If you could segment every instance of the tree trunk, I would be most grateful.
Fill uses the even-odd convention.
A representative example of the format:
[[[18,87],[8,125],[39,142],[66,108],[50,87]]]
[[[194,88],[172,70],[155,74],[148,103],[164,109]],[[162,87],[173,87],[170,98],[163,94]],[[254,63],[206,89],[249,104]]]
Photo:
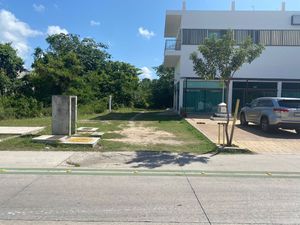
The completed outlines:
[[[226,141],[228,147],[229,145],[229,148],[232,144],[229,135],[229,130],[230,116],[229,107],[228,109],[229,103],[229,93],[230,79],[223,81],[225,82],[226,90],[226,99],[227,115],[227,119],[225,127]]]

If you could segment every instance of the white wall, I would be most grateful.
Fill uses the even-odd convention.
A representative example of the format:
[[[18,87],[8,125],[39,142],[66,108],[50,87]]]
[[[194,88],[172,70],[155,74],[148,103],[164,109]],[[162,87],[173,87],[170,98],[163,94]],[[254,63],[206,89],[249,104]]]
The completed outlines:
[[[254,61],[250,64],[244,64],[242,68],[236,73],[235,78],[268,78],[291,79],[300,79],[300,47],[271,47],[266,47],[261,56]],[[182,54],[180,60],[180,71],[181,77],[196,77],[195,73],[193,70],[193,63],[189,58],[191,53],[197,50],[197,46],[183,45],[181,50]]]
[[[180,60],[179,60],[175,67],[175,69],[174,74],[175,72],[174,76],[175,82],[174,80],[175,84],[180,78],[181,74],[180,66],[181,66]]]
[[[181,27],[189,29],[300,29],[300,26],[291,26],[291,19],[292,15],[300,15],[300,12],[282,11],[186,11],[182,12],[182,16]]]
[[[287,29],[300,30],[300,26],[291,26],[291,17],[294,15],[300,15],[300,12],[282,11],[184,11],[182,14],[181,29],[188,29]],[[271,47],[266,47],[262,55],[251,64],[249,65],[245,64],[237,74],[235,77],[246,78],[282,78],[291,79],[296,78],[300,79],[300,47],[289,47],[273,46]],[[180,61],[176,71],[180,71],[180,77],[194,77],[196,76],[193,70],[193,64],[189,57],[191,53],[197,50],[197,46],[187,45],[182,45]],[[176,79],[178,79],[178,73],[176,73]]]

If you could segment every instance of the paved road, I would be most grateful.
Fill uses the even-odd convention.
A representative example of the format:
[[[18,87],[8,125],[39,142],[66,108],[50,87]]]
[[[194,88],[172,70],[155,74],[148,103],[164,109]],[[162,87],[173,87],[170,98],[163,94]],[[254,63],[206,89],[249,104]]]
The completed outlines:
[[[253,174],[253,172],[243,172],[243,175],[233,173],[211,172],[207,174],[200,173],[192,174],[176,172],[160,171],[148,171],[145,175],[143,171],[89,170],[84,174],[77,169],[54,172],[47,170],[28,171],[20,169],[0,173],[0,225],[25,225],[29,224],[40,225],[65,224],[63,225],[83,224],[104,225],[111,224],[132,225],[162,224],[263,224],[300,224],[300,175],[287,173],[279,174]]]

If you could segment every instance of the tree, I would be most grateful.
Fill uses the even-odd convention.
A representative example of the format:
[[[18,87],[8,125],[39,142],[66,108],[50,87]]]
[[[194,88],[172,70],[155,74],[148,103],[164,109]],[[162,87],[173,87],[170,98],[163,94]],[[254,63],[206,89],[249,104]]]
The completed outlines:
[[[11,43],[6,43],[4,44],[0,44],[0,94],[2,95],[6,93],[12,93],[15,91],[16,83],[18,76],[20,72],[24,71],[24,63],[22,59],[17,55],[17,51],[11,46]]]
[[[138,77],[140,70],[134,66],[130,64],[124,62],[114,61],[109,61],[106,65],[104,72],[102,74],[102,79],[99,87],[103,90],[102,93],[106,97],[113,94],[114,103],[123,106],[132,107],[134,104],[135,93],[138,87],[139,78]]]
[[[153,80],[152,83],[152,95],[151,106],[154,108],[165,108],[172,107],[173,100],[174,86],[174,68],[169,68],[165,67],[162,65],[159,66],[154,68],[159,79]]]
[[[92,87],[94,84],[90,83],[88,76],[95,73],[99,75],[105,68],[110,55],[106,52],[107,46],[101,43],[97,43],[92,39],[87,38],[81,39],[79,36],[71,34],[58,34],[47,37],[46,41],[50,46],[44,51],[40,48],[36,48],[34,54],[34,62],[32,66],[34,71],[29,79],[33,86],[36,98],[48,104],[51,102],[51,95],[66,94],[76,94],[79,98],[79,102],[86,103],[95,99],[95,93],[92,93]]]
[[[202,54],[198,56],[197,51],[191,54],[190,58],[193,62],[194,70],[198,76],[204,79],[220,79],[224,81],[226,87],[227,93],[227,107],[229,101],[228,97],[229,89],[229,85],[236,72],[246,63],[251,64],[256,58],[260,56],[264,48],[261,44],[257,44],[253,43],[251,37],[247,38],[244,42],[238,45],[234,39],[233,31],[228,31],[223,37],[219,39],[215,36],[213,36],[205,40],[203,45],[198,46],[198,51]],[[227,143],[228,147],[232,145],[232,137],[229,137],[229,111],[227,108],[227,125],[225,130]]]

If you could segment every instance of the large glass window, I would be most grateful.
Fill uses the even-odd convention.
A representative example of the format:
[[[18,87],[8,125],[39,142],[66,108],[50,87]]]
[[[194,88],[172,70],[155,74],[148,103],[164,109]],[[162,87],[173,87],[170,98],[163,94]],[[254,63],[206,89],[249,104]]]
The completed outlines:
[[[292,82],[294,83],[282,83],[282,97],[283,97],[300,98],[300,83],[296,83]]]
[[[255,99],[261,97],[276,97],[277,95],[277,83],[275,82],[264,82],[238,81],[234,81],[233,86],[232,110],[234,110],[237,99],[240,99],[240,108],[245,106],[247,104],[245,103],[250,103]]]
[[[300,30],[246,30],[236,29],[232,30],[234,34],[234,38],[237,44],[242,44],[249,36],[254,43],[260,43],[266,46],[300,46]],[[205,39],[214,35],[218,38],[221,38],[228,30],[220,29],[217,30],[213,29],[183,29],[183,37],[182,44],[187,45],[198,45],[203,44]]]
[[[184,83],[184,89],[183,106],[184,110],[188,113],[213,113],[217,112],[218,104],[222,102],[223,95],[225,94],[225,89],[223,93],[223,82],[219,81],[191,80],[187,79]]]

